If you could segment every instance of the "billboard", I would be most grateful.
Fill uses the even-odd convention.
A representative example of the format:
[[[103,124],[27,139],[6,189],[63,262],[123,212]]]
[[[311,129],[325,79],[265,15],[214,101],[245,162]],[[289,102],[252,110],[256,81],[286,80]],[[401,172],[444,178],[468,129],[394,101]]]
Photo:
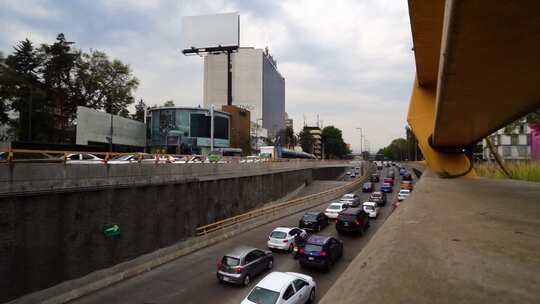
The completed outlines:
[[[239,47],[239,13],[226,13],[219,14],[196,16],[184,16],[182,22],[182,31],[184,50],[196,50],[218,48],[231,48],[235,49]]]

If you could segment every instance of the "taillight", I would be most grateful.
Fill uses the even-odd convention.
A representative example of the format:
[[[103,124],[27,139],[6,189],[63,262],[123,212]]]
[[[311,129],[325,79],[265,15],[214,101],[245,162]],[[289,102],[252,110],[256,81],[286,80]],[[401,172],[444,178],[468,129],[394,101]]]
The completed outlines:
[[[303,247],[299,247],[298,250],[299,253],[303,254],[304,252],[304,248]]]
[[[339,222],[339,220],[336,220],[335,223],[338,224]]]
[[[239,274],[240,273],[242,272],[242,267],[238,266],[236,267],[235,268],[235,273]]]
[[[284,239],[286,240],[283,240],[284,243],[288,243],[288,240]]]
[[[221,262],[219,258],[218,258],[216,262],[217,269],[219,270],[221,267]]]
[[[321,251],[320,254],[320,256],[324,257],[328,254],[324,251]]]
[[[357,220],[355,220],[355,224],[358,225],[360,225],[360,222]]]

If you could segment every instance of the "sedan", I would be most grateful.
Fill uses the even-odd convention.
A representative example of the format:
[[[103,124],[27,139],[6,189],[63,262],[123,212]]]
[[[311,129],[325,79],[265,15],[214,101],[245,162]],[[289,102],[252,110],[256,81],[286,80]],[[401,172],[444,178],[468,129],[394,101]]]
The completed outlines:
[[[328,225],[328,217],[323,213],[321,212],[307,211],[300,220],[299,223],[299,227],[303,229],[310,230],[320,231],[320,230]]]
[[[271,252],[251,247],[241,246],[228,253],[218,260],[216,275],[219,282],[227,282],[235,284],[240,284],[245,286],[250,284],[252,278],[266,270],[273,267],[274,258]]]
[[[398,201],[402,201],[408,197],[410,193],[410,190],[405,189],[401,189],[398,194]]]
[[[70,154],[66,155],[66,164],[99,164],[103,163],[103,159],[100,158],[93,154],[87,153],[80,153],[76,154]]]
[[[316,292],[316,284],[312,277],[302,274],[291,272],[272,272],[264,278],[253,288],[245,299],[240,303],[245,304],[295,304],[314,303]]]
[[[362,192],[373,192],[373,183],[369,182],[367,182],[363,184],[362,188]]]
[[[302,229],[294,227],[293,228],[287,227],[278,227],[272,231],[268,239],[267,244],[268,248],[272,250],[273,249],[286,250],[290,252],[293,250],[295,244],[294,243],[295,238],[298,234],[301,238],[307,239],[307,232]]]
[[[331,219],[336,219],[341,211],[345,210],[348,206],[349,208],[349,203],[343,202],[338,202],[336,203],[332,203],[326,208],[325,213],[326,216]]]

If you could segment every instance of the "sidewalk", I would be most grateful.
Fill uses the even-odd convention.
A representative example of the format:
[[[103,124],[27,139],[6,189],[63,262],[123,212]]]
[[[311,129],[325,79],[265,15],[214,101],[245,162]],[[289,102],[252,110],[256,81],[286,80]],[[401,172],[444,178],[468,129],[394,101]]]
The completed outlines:
[[[380,303],[540,303],[540,183],[505,180],[475,179],[440,179],[427,170],[411,195],[391,216],[320,302],[349,304],[363,302]]]

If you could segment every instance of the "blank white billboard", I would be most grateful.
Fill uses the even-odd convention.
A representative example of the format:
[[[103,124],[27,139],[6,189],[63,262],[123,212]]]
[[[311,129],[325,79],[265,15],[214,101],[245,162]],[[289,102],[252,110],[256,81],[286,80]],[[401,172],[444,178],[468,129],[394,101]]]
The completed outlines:
[[[223,14],[219,14],[196,16],[189,16],[183,17],[182,24],[182,32],[184,45],[184,49],[191,49],[212,48],[221,46],[224,47],[239,47],[239,13],[225,13]]]

